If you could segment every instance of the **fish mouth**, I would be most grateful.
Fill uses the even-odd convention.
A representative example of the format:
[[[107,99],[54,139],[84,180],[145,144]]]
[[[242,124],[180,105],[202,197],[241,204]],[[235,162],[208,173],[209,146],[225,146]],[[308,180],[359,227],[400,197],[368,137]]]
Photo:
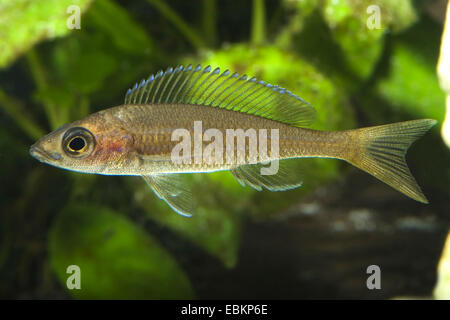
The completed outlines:
[[[40,161],[49,161],[55,160],[57,161],[61,159],[61,155],[58,153],[51,153],[46,151],[38,146],[32,145],[29,151],[30,155]]]

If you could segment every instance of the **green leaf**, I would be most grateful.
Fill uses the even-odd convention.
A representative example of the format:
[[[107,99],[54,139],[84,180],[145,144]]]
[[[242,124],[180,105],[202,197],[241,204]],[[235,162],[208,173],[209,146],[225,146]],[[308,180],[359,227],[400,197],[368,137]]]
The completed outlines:
[[[278,38],[278,44],[287,47],[294,45],[296,50],[328,74],[342,80],[345,86],[349,81],[351,85],[358,84],[361,79],[367,79],[371,74],[384,49],[384,39],[386,33],[398,33],[413,25],[417,18],[416,12],[410,0],[399,1],[383,0],[326,0],[322,1],[310,0],[303,0],[294,2],[286,1],[286,6],[293,7],[297,10],[290,23],[280,34]]]
[[[390,64],[390,71],[389,76],[379,82],[375,90],[384,98],[391,103],[392,111],[398,113],[405,112],[417,118],[430,118],[442,121],[444,117],[445,109],[445,95],[439,86],[436,74],[435,65],[428,63],[422,55],[404,44],[399,43],[393,47],[393,53]]]
[[[416,21],[417,17],[413,7],[411,1],[407,0],[400,1],[382,0],[325,0],[321,8],[322,13],[330,29],[334,39],[340,46],[346,57],[346,61],[352,72],[363,78],[367,78],[372,72],[374,67],[380,56],[383,49],[383,37],[388,30],[395,32],[399,32],[410,26]]]
[[[18,56],[40,41],[63,36],[72,31],[67,26],[67,20],[72,13],[67,13],[67,8],[72,5],[78,5],[82,13],[89,7],[92,0],[43,0],[39,1],[31,0],[18,0],[12,1],[4,0],[0,0],[0,67],[5,67],[12,63]]]
[[[163,201],[157,198],[145,183],[138,184],[130,180],[131,186],[135,191],[135,199],[138,205],[145,209],[151,219],[164,226],[168,227],[200,247],[210,254],[218,258],[226,267],[231,268],[236,264],[241,232],[241,218],[236,212],[236,207],[225,205],[230,203],[230,199],[225,198],[225,201],[218,199],[218,192],[213,192],[215,184],[209,180],[208,175],[198,174],[185,175],[186,183],[192,188],[195,202],[193,217],[187,218],[176,213]],[[236,183],[237,187],[242,187]]]
[[[117,213],[107,208],[91,205],[75,205],[67,207],[58,215],[51,228],[49,239],[49,247],[51,263],[59,279],[64,287],[69,276],[66,272],[68,266],[73,265],[79,266],[81,270],[81,290],[74,289],[69,292],[76,298],[89,299],[184,299],[193,297],[193,291],[190,282],[171,255],[160,246],[157,241],[131,222]]]
[[[116,69],[116,62],[112,54],[109,54],[102,46],[102,38],[95,35],[90,35],[83,33],[82,35],[74,37],[68,37],[53,49],[53,61],[55,72],[58,72],[60,78],[65,86],[75,89],[78,93],[90,94],[102,88],[105,79],[113,73]]]
[[[108,35],[113,43],[120,49],[130,54],[139,55],[151,53],[154,49],[153,43],[142,26],[135,22],[128,12],[111,0],[97,0],[87,14],[87,18],[92,26]]]

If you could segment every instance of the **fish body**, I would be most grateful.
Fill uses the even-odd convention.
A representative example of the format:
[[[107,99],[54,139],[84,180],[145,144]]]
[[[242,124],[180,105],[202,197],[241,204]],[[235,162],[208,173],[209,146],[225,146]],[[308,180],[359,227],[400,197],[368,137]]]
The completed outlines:
[[[240,183],[249,185],[258,190],[282,191],[298,187],[303,183],[297,166],[292,166],[293,160],[309,157],[335,158],[347,161],[390,185],[413,199],[427,203],[426,199],[411,174],[405,162],[405,153],[411,143],[425,133],[437,121],[424,119],[366,128],[334,132],[305,129],[313,121],[315,113],[311,105],[285,89],[226,71],[221,74],[218,69],[179,66],[150,77],[128,91],[125,104],[100,111],[58,129],[41,139],[31,147],[30,153],[40,161],[62,168],[80,172],[109,175],[136,175],[144,178],[156,194],[180,214],[190,215],[192,211],[190,193],[178,178],[181,173],[208,172],[230,170]]]
[[[237,165],[248,163],[248,149],[245,154],[246,161],[239,163],[236,156],[234,162],[227,164],[225,160],[209,163],[203,157],[201,163],[195,163],[193,149],[191,153],[191,160],[186,163],[173,163],[171,159],[171,152],[179,142],[172,140],[172,132],[180,128],[188,130],[191,137],[195,135],[194,122],[201,119],[202,129],[215,128],[225,137],[227,129],[239,128],[244,131],[251,130],[278,130],[280,153],[276,158],[266,155],[259,161],[269,161],[303,157],[326,157],[343,159],[349,157],[354,148],[350,146],[355,137],[355,132],[350,131],[334,132],[321,131],[295,127],[267,119],[250,115],[237,113],[232,111],[193,105],[171,104],[164,105],[124,105],[108,109],[92,115],[83,121],[73,123],[73,126],[83,127],[93,132],[97,132],[95,137],[98,146],[91,159],[85,166],[80,166],[78,171],[114,175],[143,175],[151,173],[173,173],[210,172],[222,170],[229,170]],[[203,149],[211,142],[203,141]],[[237,142],[232,150],[237,154]],[[271,140],[268,136],[268,145],[270,150]],[[82,164],[79,160],[76,167]],[[67,129],[63,127],[61,134]]]

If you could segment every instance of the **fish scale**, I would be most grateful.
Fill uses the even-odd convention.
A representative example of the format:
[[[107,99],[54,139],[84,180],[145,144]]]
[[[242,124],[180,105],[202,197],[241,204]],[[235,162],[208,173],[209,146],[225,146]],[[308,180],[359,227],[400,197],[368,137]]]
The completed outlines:
[[[131,105],[116,107],[121,112],[128,112],[127,120],[124,124],[126,129],[135,136],[135,145],[136,151],[139,155],[146,156],[157,154],[167,156],[169,161],[173,147],[179,142],[171,140],[172,131],[178,128],[187,128],[192,138],[194,135],[193,124],[196,119],[202,119],[203,132],[209,128],[214,128],[220,131],[225,138],[227,129],[240,128],[244,130],[253,129],[257,130],[264,129],[279,129],[279,139],[280,150],[279,159],[283,159],[295,157],[337,157],[346,151],[342,146],[341,141],[352,139],[351,134],[345,132],[333,133],[294,127],[271,120],[244,114],[237,114],[231,111],[222,109],[216,110],[204,107],[178,104],[178,105],[147,105],[146,115],[151,114],[147,123],[142,122],[140,106]],[[227,170],[237,164],[219,164],[209,167],[213,170]],[[168,164],[171,166],[162,170],[168,171],[179,170],[179,165]],[[180,166],[187,170],[192,169],[189,164]],[[268,145],[269,150],[271,141],[269,136]],[[233,150],[236,151],[237,145],[236,143]],[[329,139],[331,135],[335,140]],[[141,123],[137,127],[136,123]],[[115,109],[110,111],[114,113]],[[203,143],[207,145],[208,141]]]

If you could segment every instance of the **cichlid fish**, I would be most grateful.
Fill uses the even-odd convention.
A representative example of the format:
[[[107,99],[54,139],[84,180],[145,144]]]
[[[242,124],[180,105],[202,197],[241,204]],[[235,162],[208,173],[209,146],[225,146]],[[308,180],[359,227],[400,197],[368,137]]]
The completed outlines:
[[[133,175],[142,176],[154,192],[178,213],[189,217],[193,211],[191,193],[179,178],[181,173],[210,172],[228,169],[242,185],[246,184],[258,190],[282,191],[298,187],[303,183],[295,162],[304,157],[324,157],[344,160],[372,175],[411,198],[427,204],[426,198],[407,167],[405,156],[408,147],[435,124],[436,120],[424,119],[336,132],[321,131],[304,128],[313,122],[316,112],[310,104],[287,90],[256,79],[216,69],[189,66],[168,69],[151,76],[128,90],[123,105],[106,109],[64,126],[43,137],[30,148],[30,154],[40,161],[60,168],[86,173],[109,175]],[[260,137],[259,147],[232,142],[243,137],[243,142]],[[277,169],[270,173],[262,173],[270,167]]]

